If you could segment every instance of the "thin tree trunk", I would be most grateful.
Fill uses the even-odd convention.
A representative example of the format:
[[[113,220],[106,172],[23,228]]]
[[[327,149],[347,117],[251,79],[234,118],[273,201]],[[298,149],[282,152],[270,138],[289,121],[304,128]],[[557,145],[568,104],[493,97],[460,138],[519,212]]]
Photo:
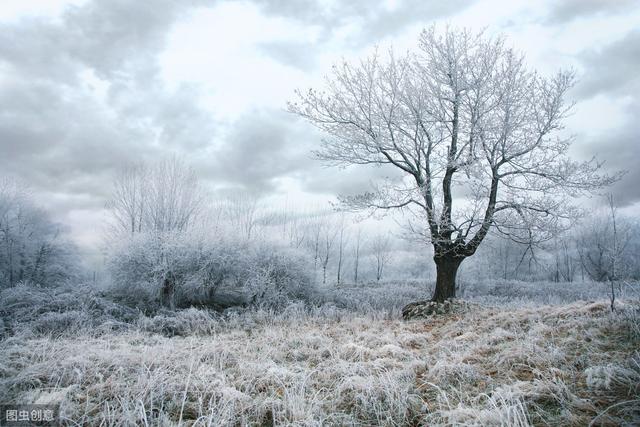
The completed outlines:
[[[337,286],[341,286],[341,278],[343,259],[343,242],[342,233],[340,243],[338,258],[337,273]]]
[[[326,284],[326,280],[327,266],[325,265],[323,265],[323,285]]]
[[[175,280],[174,276],[172,272],[168,272],[165,276],[162,283],[161,292],[160,302],[162,307],[168,308],[172,310],[175,309]]]
[[[357,251],[356,253],[356,257],[354,261],[354,283],[357,284],[358,284],[358,279],[359,255]]]
[[[322,267],[323,271],[323,285],[326,284],[327,272],[327,270],[329,258],[328,251],[327,254],[324,260],[323,261]]]
[[[443,302],[448,299],[456,297],[456,278],[459,267],[464,258],[458,257],[446,256],[444,257],[434,258],[436,265],[436,270],[437,274],[435,291],[432,300],[438,302]]]
[[[13,256],[13,248],[11,243],[9,246],[8,244],[8,256],[9,276],[9,283],[10,287],[13,287],[14,283],[14,277]]]
[[[359,229],[357,234],[355,250],[354,269],[354,282],[357,286],[358,282],[358,276],[359,258],[361,239],[361,230]]]
[[[612,312],[616,311],[615,310],[615,294],[614,281],[612,280],[610,280],[611,291],[610,300],[610,307]]]

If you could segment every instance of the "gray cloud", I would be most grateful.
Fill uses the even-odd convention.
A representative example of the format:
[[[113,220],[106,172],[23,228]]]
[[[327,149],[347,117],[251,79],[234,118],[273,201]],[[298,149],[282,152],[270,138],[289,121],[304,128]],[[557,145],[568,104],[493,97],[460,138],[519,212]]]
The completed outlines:
[[[161,80],[158,58],[174,25],[193,8],[213,4],[204,0],[156,0],[152,3],[126,0],[94,0],[69,9],[54,21],[40,18],[0,24],[0,170],[31,184],[44,205],[59,212],[74,210],[100,210],[110,190],[110,182],[117,169],[131,163],[151,160],[172,152],[193,162],[205,180],[258,193],[283,191],[279,179],[294,178],[306,192],[318,194],[354,194],[369,190],[371,182],[388,176],[393,179],[395,171],[384,168],[326,168],[310,154],[322,137],[292,115],[276,109],[249,111],[232,123],[226,136],[218,129],[222,126],[198,103],[202,88],[188,83],[169,89]],[[463,10],[476,0],[435,1],[406,0],[391,10],[379,3],[360,0],[348,2],[253,0],[265,14],[287,18],[320,29],[318,39],[313,43],[293,39],[259,44],[258,49],[281,63],[309,72],[315,68],[317,55],[323,51],[343,51],[375,43],[412,25],[425,25]],[[601,94],[610,98],[640,94],[640,83],[637,72],[640,67],[640,32],[636,31],[600,50],[587,50],[578,56],[586,71],[575,93],[583,99]],[[633,163],[640,157],[637,122],[631,120],[620,130],[586,144],[591,152],[598,152],[611,168],[623,168],[632,171],[614,189],[620,201],[627,204],[640,199],[640,174]],[[554,24],[579,17],[622,12],[632,2],[623,0],[613,6],[607,1],[562,1],[549,12]],[[633,106],[636,118],[640,112],[637,98]]]
[[[302,176],[305,191],[313,193],[351,196],[375,190],[375,184],[385,179],[389,179],[394,182],[398,182],[405,176],[392,166],[382,167],[356,165],[345,168],[323,167],[318,163],[315,168]]]
[[[454,0],[444,1],[407,0],[400,3],[397,8],[389,11],[379,9],[373,12],[370,6],[370,2],[362,2],[363,8],[370,11],[363,20],[362,25],[362,35],[360,43],[365,44],[373,42],[388,35],[396,34],[402,29],[409,25],[418,24],[429,25],[437,19],[445,17],[455,13],[459,13],[467,7],[474,3],[474,0]]]
[[[586,153],[597,154],[599,160],[604,160],[606,169],[612,171],[626,170],[627,174],[617,183],[612,186],[611,190],[616,197],[617,202],[623,205],[630,205],[640,200],[640,171],[637,167],[637,163],[640,158],[640,123],[636,120],[640,113],[640,77],[638,73],[640,66],[640,29],[628,33],[624,37],[597,50],[593,49],[587,50],[577,55],[584,69],[581,80],[575,88],[573,93],[577,98],[588,99],[599,95],[611,103],[625,102],[626,121],[616,129],[607,132],[586,142],[581,148]],[[608,102],[602,102],[600,108],[606,108]]]
[[[267,14],[289,18],[306,24],[320,26],[321,33],[316,47],[326,45],[332,41],[335,34],[346,27],[356,25],[356,29],[344,42],[348,48],[356,48],[379,42],[384,37],[397,34],[408,26],[416,24],[429,25],[437,19],[460,12],[476,0],[452,0],[448,1],[426,0],[410,0],[400,1],[395,8],[387,8],[383,3],[360,0],[331,4],[317,0],[294,1],[280,0],[252,0]],[[283,43],[267,45],[264,50],[279,61],[301,68],[310,63],[309,52],[303,52],[300,45]],[[303,53],[301,58],[297,55]]]
[[[109,170],[124,162],[129,158],[143,155],[143,147],[131,143],[131,139],[137,139],[143,137],[137,131],[109,116],[109,112],[95,105],[86,93],[66,90],[50,82],[29,83],[25,82],[16,82],[0,91],[0,150],[0,164],[4,172],[18,176],[43,191],[64,191],[67,185],[71,185],[82,175],[96,176],[102,171]],[[85,192],[92,192],[104,186],[100,179],[88,187]]]
[[[628,121],[618,129],[605,135],[593,139],[587,143],[585,148],[598,155],[599,160],[605,160],[605,169],[612,171],[627,171],[619,182],[615,183],[610,190],[615,197],[616,203],[622,206],[631,205],[640,201],[640,170],[637,165],[640,158],[640,123],[637,119],[640,115],[640,100],[636,100],[629,108],[630,112]]]
[[[99,76],[113,80],[123,77],[139,76],[144,77],[153,73],[156,65],[154,57],[163,48],[168,31],[175,21],[193,7],[207,3],[203,0],[156,0],[152,3],[123,0],[95,0],[83,6],[69,8],[64,15],[64,36],[69,45],[68,51],[86,65],[94,69]]]
[[[329,166],[316,158],[312,151],[320,146],[323,135],[301,119],[283,110],[271,109],[249,111],[233,123],[230,132],[218,148],[199,160],[197,167],[205,178],[219,183],[223,182],[232,188],[261,195],[286,190],[278,187],[278,178],[294,178],[299,182],[303,191],[310,193],[326,195],[353,195],[372,190],[372,183],[385,178],[397,179],[402,176],[393,168],[359,166],[340,168]]]
[[[408,0],[400,1],[394,8],[388,8],[381,2],[372,2],[364,0],[358,0],[347,2],[329,3],[317,0],[306,0],[293,2],[285,0],[252,0],[266,13],[285,17],[312,24],[319,25],[331,31],[358,20],[362,25],[361,29],[364,34],[373,35],[386,35],[395,33],[414,23],[421,22],[431,22],[436,19],[450,14],[457,13],[474,2],[472,0],[456,0],[445,2],[430,0]]]
[[[629,94],[637,96],[640,91],[640,53],[640,30],[634,30],[621,39],[610,44],[599,50],[589,50],[582,53],[578,56],[585,69],[584,75],[575,90],[577,95],[584,98],[594,96],[601,93],[607,93],[612,95],[623,94]]]
[[[316,159],[312,152],[319,147],[322,138],[321,134],[302,120],[285,111],[273,109],[265,109],[246,113],[231,125],[231,130],[220,147],[199,160],[197,167],[203,176],[212,181],[225,183],[230,187],[257,194],[262,194],[280,191],[278,187],[278,179],[287,177],[296,179],[301,185],[303,191],[316,194],[351,195],[371,191],[373,182],[389,177],[397,179],[400,175],[392,168],[369,167],[359,166],[344,168],[331,167]]]
[[[309,131],[308,127],[296,120],[288,113],[278,110],[260,110],[258,111],[249,111],[232,124],[230,132],[219,149],[212,153],[204,160],[207,164],[205,172],[208,178],[234,186],[238,186],[247,191],[259,193],[277,191],[276,180],[286,176],[293,176],[308,168],[313,166],[310,151],[318,137],[315,133]],[[204,164],[198,168],[204,169]]]
[[[316,53],[314,47],[308,43],[294,42],[271,42],[262,44],[258,47],[267,55],[279,62],[285,64],[298,68],[304,71],[311,69],[315,64],[315,55]]]
[[[182,86],[174,91],[168,91],[159,79],[157,57],[164,48],[166,37],[172,25],[189,8],[196,5],[196,1],[157,0],[152,8],[147,4],[122,0],[100,0],[67,9],[59,20],[30,19],[0,24],[0,147],[0,170],[31,184],[39,195],[40,203],[61,211],[72,209],[92,209],[102,207],[115,171],[128,164],[153,158],[166,151],[201,149],[209,143],[215,130],[215,124],[209,114],[199,107],[196,87]],[[98,94],[86,80],[87,73],[94,75],[99,85],[107,89],[103,96]]]
[[[555,24],[564,23],[576,19],[596,15],[608,15],[623,12],[630,9],[636,3],[635,0],[557,0],[551,3],[553,5],[547,16],[547,22]]]

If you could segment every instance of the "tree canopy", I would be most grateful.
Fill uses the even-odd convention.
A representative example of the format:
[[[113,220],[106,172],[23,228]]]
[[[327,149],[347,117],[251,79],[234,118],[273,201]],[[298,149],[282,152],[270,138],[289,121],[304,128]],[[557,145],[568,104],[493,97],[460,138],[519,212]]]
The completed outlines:
[[[397,56],[391,49],[386,56],[377,52],[355,64],[346,61],[334,66],[322,90],[299,91],[297,100],[289,104],[290,111],[304,118],[325,133],[326,137],[317,152],[319,158],[335,165],[377,165],[394,167],[402,172],[404,180],[380,182],[375,191],[342,199],[345,204],[356,209],[404,209],[424,220],[423,226],[414,226],[413,230],[433,243],[435,259],[463,259],[473,254],[491,229],[517,241],[546,240],[577,213],[567,198],[588,194],[612,182],[617,178],[600,173],[601,164],[595,161],[575,161],[568,152],[572,139],[563,133],[563,122],[572,106],[564,100],[574,81],[572,71],[560,71],[548,78],[528,69],[523,55],[505,44],[503,39],[448,28],[442,34],[432,27],[422,32],[417,51]]]

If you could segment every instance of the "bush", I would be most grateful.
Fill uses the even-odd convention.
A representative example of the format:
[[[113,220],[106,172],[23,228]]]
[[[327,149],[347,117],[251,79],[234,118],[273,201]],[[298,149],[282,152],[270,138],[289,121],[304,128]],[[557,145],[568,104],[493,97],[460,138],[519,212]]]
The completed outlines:
[[[201,335],[209,335],[220,329],[220,317],[215,315],[208,311],[191,308],[186,310],[172,311],[162,311],[152,317],[142,316],[137,323],[140,329],[148,332],[160,334],[169,337],[178,336]]]
[[[245,285],[251,296],[251,303],[263,306],[281,308],[288,306],[291,301],[311,301],[316,295],[314,283],[310,273],[312,269],[309,261],[303,254],[290,248],[270,243],[263,243],[253,246],[243,267],[247,269],[248,274],[245,280]]]
[[[211,238],[204,237],[204,233],[143,233],[121,240],[111,250],[109,265],[113,286],[110,291],[114,297],[126,304],[140,308],[151,314],[163,306],[170,309],[197,306],[221,310],[229,307],[256,305],[274,307],[282,307],[292,300],[309,300],[313,294],[313,282],[310,275],[309,260],[302,254],[289,248],[265,241],[245,241],[227,237]]]
[[[127,328],[127,325],[137,320],[139,313],[135,310],[107,300],[94,289],[85,285],[44,288],[28,283],[22,283],[15,287],[6,289],[0,292],[0,337],[11,335],[18,332],[40,335],[59,335],[72,333],[84,327],[95,330],[110,330]]]
[[[399,315],[403,307],[409,303],[430,298],[433,290],[433,284],[422,281],[415,281],[405,280],[403,281],[388,281],[354,285],[347,285],[324,290],[324,300],[340,308],[360,313],[381,312],[386,311],[394,315]]]
[[[42,314],[36,319],[30,323],[30,331],[37,335],[46,335],[50,334],[56,336],[78,332],[84,327],[92,324],[92,318],[87,312],[80,310],[73,310],[64,312],[50,312]]]

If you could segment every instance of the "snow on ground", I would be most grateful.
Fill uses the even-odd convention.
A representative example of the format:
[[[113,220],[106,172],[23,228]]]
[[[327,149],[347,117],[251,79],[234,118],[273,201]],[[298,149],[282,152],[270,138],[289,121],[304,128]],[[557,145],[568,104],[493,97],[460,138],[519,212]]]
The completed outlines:
[[[176,316],[141,317],[128,328],[78,328],[71,334],[41,334],[26,329],[0,341],[0,402],[60,403],[63,417],[72,424],[87,425],[481,425],[601,425],[637,424],[640,420],[640,336],[637,300],[620,301],[616,313],[611,313],[606,299],[541,306],[509,307],[493,304],[477,305],[467,312],[434,317],[426,320],[403,322],[395,316],[350,312],[329,307],[308,311],[297,305],[278,315],[262,311],[241,313],[221,319],[201,310],[189,309]],[[176,329],[176,322],[190,326]]]

